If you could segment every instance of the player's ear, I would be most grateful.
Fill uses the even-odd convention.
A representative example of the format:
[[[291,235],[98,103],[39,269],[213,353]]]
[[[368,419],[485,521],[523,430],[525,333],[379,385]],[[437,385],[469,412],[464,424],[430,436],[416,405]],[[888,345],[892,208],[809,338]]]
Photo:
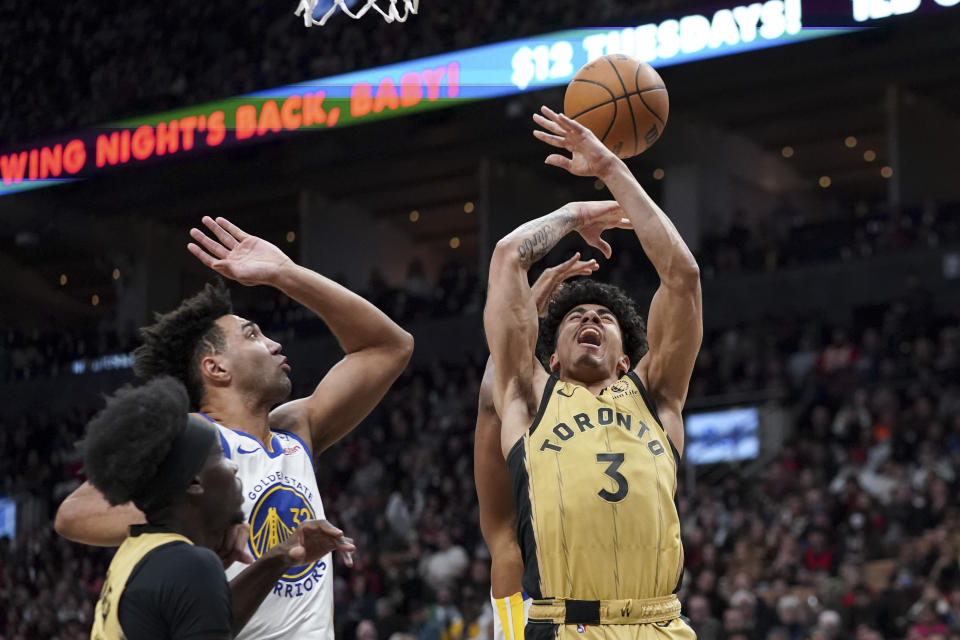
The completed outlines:
[[[208,354],[201,360],[200,365],[201,374],[204,379],[217,384],[228,384],[231,378],[231,374],[223,357],[221,354]]]
[[[624,375],[630,371],[630,360],[628,356],[624,354],[620,358],[617,363],[617,371],[618,375]]]
[[[556,372],[559,367],[559,358],[555,351],[550,357],[549,362],[549,368],[551,372]]]

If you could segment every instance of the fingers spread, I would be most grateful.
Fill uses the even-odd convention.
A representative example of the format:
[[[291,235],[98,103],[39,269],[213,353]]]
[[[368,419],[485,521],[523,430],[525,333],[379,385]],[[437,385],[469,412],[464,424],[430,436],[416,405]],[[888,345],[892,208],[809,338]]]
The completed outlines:
[[[556,147],[564,148],[565,143],[565,139],[562,137],[550,134],[540,130],[534,130],[533,135],[542,141]]]
[[[218,224],[238,240],[242,241],[250,236],[224,217],[218,217],[215,222]]]
[[[550,154],[545,160],[545,164],[546,164],[569,170],[572,165],[572,161],[571,159],[559,154]]]
[[[220,259],[224,259],[229,255],[229,251],[225,247],[208,236],[196,228],[191,228],[190,235],[195,241],[199,243],[210,253]]]
[[[559,122],[559,118],[558,114],[551,109],[545,105],[541,105],[541,111],[546,117],[555,122]]]
[[[538,114],[534,114],[533,118],[536,124],[559,136],[563,136],[565,132],[563,127],[561,126],[553,120],[544,117]]]
[[[556,118],[566,131],[582,135],[589,131],[585,126],[563,114],[556,114]]]
[[[231,249],[235,247],[238,243],[238,240],[213,219],[208,216],[204,216],[202,219],[203,224],[215,235],[226,248]]]
[[[210,268],[214,268],[214,263],[217,262],[214,258],[200,248],[200,247],[193,243],[188,243],[187,247],[189,251],[205,265]]]

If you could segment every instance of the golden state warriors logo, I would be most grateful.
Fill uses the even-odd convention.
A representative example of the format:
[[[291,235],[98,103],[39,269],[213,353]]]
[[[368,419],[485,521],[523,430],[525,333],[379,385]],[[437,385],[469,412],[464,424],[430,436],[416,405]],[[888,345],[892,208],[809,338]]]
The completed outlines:
[[[260,558],[271,548],[282,542],[292,535],[301,522],[315,518],[315,513],[304,495],[291,486],[277,484],[264,491],[251,511],[250,520],[250,546],[255,558]],[[316,563],[292,567],[282,576],[282,580],[295,581],[310,573]]]

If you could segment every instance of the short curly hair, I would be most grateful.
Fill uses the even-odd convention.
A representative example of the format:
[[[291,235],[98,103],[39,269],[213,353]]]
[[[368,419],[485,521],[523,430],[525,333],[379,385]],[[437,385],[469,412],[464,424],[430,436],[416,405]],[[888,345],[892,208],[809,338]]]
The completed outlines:
[[[168,455],[174,440],[185,428],[188,420],[188,396],[183,384],[170,376],[160,376],[139,387],[125,386],[107,399],[105,407],[88,424],[85,438],[81,444],[86,474],[91,484],[99,490],[112,506],[133,501],[137,504],[144,504],[150,496],[160,464]]]
[[[635,302],[621,289],[613,285],[598,282],[588,278],[577,278],[566,282],[556,291],[550,301],[546,315],[541,318],[536,353],[540,361],[549,369],[549,358],[556,350],[557,334],[564,317],[575,307],[585,304],[596,304],[604,306],[612,312],[617,319],[622,335],[624,353],[629,357],[631,366],[636,365],[648,349],[645,321],[638,311]]]
[[[227,346],[225,335],[216,323],[217,318],[233,313],[230,294],[222,280],[215,285],[207,284],[200,292],[185,300],[174,310],[164,314],[155,314],[155,324],[141,328],[140,333],[143,343],[134,352],[134,372],[142,378],[149,379],[163,375],[173,376],[185,385],[189,397],[191,410],[199,410],[204,394],[204,387],[199,366],[202,360],[207,354],[225,351]]]

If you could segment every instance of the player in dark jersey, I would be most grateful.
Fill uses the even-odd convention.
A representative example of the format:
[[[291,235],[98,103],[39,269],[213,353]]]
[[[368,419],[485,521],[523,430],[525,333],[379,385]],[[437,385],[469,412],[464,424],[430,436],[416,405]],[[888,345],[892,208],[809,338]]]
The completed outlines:
[[[493,640],[523,640],[523,631],[530,602],[529,596],[522,592],[521,582],[523,562],[516,536],[515,508],[511,490],[510,480],[501,450],[500,439],[500,421],[493,403],[493,362],[488,358],[479,393],[474,449],[474,474],[478,498],[481,533],[491,555],[491,605],[493,609]],[[572,277],[590,275],[599,267],[595,260],[581,261],[579,252],[563,263],[546,269],[531,287],[537,304],[538,314],[545,315],[550,297],[561,283]]]
[[[134,527],[113,558],[98,601],[91,634],[91,640],[175,640],[190,638],[209,640],[233,638],[287,568],[324,555],[334,548],[351,553],[354,544],[329,523],[317,521],[305,522],[294,535],[247,569],[243,587],[232,598],[217,554],[212,551],[230,527],[242,520],[242,493],[236,465],[224,457],[217,431],[207,421],[188,413],[187,393],[182,384],[170,377],[160,377],[138,388],[123,388],[108,400],[105,408],[90,422],[83,446],[85,468],[92,484],[114,505],[132,501],[145,515],[147,523]]]
[[[534,132],[538,138],[573,155],[552,154],[545,161],[580,176],[596,176],[611,190],[617,202],[572,203],[548,215],[525,224],[498,242],[491,261],[484,323],[494,365],[494,402],[501,420],[501,445],[511,477],[517,511],[518,537],[524,560],[523,588],[533,596],[526,638],[656,638],[686,640],[696,636],[681,618],[675,591],[682,575],[683,553],[675,502],[676,472],[683,446],[682,410],[702,334],[701,292],[697,262],[668,218],[643,190],[626,166],[585,127],[546,108],[533,119],[547,131]],[[546,319],[538,324],[536,304],[527,279],[527,270],[572,230],[610,257],[612,248],[600,237],[604,229],[632,227],[661,280],[650,304],[646,330],[633,302],[620,289],[584,279],[564,286],[551,303]]]

